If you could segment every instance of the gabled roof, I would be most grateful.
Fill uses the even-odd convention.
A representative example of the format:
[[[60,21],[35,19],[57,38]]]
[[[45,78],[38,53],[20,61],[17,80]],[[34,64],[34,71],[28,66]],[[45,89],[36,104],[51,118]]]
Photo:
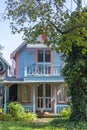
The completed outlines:
[[[0,59],[8,66],[10,67],[10,64],[4,59],[2,55],[0,55]]]
[[[26,44],[24,41],[19,47],[18,45],[18,48],[13,51],[10,56],[10,58],[13,58],[19,50],[23,48]]]

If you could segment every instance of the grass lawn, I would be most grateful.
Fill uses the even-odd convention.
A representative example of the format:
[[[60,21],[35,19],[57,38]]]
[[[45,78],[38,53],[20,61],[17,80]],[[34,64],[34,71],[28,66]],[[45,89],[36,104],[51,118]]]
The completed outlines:
[[[55,119],[47,123],[41,123],[41,124],[36,122],[36,123],[23,122],[15,121],[0,121],[0,130],[87,130],[87,122],[81,122],[77,124],[76,124],[72,122],[73,123],[68,122],[68,120],[64,119],[60,119],[62,118],[58,119],[59,118],[56,119]]]

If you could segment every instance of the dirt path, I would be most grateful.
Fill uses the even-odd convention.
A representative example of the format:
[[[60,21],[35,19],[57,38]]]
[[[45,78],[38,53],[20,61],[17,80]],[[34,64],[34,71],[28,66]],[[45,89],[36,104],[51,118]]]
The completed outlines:
[[[33,123],[38,124],[44,125],[50,121],[54,120],[52,119],[54,118],[37,118],[37,120],[33,121]]]

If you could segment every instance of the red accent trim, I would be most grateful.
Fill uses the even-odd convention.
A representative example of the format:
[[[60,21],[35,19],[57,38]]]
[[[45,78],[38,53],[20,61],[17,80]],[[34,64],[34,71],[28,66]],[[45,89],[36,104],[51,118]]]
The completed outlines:
[[[43,34],[41,34],[40,37],[40,42],[43,43],[45,43],[43,42],[47,40],[47,35]]]
[[[54,51],[52,49],[51,54],[51,65],[54,65]],[[53,76],[54,70],[54,68],[51,68],[51,73]]]
[[[13,51],[10,56],[10,58],[11,58],[15,57],[17,52],[23,47],[27,44],[24,42],[19,46],[18,47],[18,48]]]
[[[18,51],[16,54],[16,78],[18,78],[18,60],[19,62],[18,55]]]

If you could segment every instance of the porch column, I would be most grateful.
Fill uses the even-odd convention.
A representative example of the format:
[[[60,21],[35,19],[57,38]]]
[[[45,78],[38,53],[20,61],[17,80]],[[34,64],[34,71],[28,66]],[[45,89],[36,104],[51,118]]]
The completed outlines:
[[[4,85],[4,111],[6,114],[6,87],[8,86]]]
[[[27,77],[27,67],[25,65],[24,70],[24,76]]]
[[[33,86],[33,90],[32,88],[33,94],[33,110],[34,114],[36,110],[35,109],[35,84],[31,85]]]
[[[56,115],[57,111],[56,107],[57,101],[56,97],[57,99],[56,92],[56,85],[55,83],[54,90],[54,112]]]

